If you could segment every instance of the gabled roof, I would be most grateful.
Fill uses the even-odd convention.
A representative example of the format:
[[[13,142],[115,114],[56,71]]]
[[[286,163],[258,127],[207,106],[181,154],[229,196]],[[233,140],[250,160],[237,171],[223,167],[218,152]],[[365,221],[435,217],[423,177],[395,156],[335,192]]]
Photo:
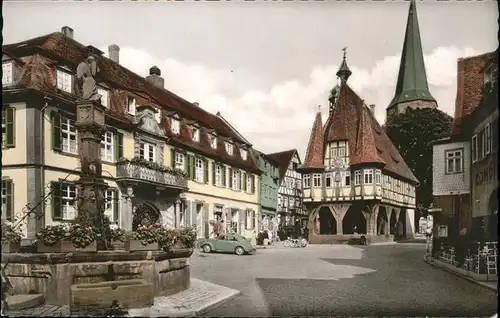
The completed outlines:
[[[395,95],[388,108],[400,103],[416,100],[435,101],[429,91],[427,79],[421,40],[418,22],[417,11],[415,0],[411,0],[409,8],[407,23],[403,47],[401,57],[400,66],[396,88]]]
[[[311,169],[320,168],[324,168],[322,152],[323,152],[324,144],[323,131],[321,113],[319,110],[316,115],[314,123],[312,129],[309,141],[303,166],[301,168]]]
[[[292,149],[290,150],[284,151],[276,153],[268,154],[265,156],[277,163],[278,163],[279,171],[280,181],[282,181],[285,175],[291,161],[294,155],[297,151],[296,149]]]
[[[236,150],[232,156],[226,153],[223,142],[224,138],[238,144],[250,146],[246,140],[222,118],[208,112],[175,94],[167,90],[155,86],[146,81],[146,79],[104,56],[98,56],[97,61],[100,71],[97,78],[98,82],[105,82],[113,89],[110,93],[110,110],[108,114],[112,118],[126,123],[130,123],[125,111],[127,96],[133,94],[139,103],[153,105],[157,108],[163,108],[170,114],[175,112],[186,121],[181,124],[181,135],[170,134],[169,123],[164,113],[162,122],[167,136],[172,139],[173,145],[186,146],[226,162],[237,167],[241,167],[253,172],[258,171],[258,164],[253,156],[248,156],[248,160],[243,160]],[[60,32],[56,32],[18,43],[5,45],[1,48],[8,54],[20,58],[25,64],[22,68],[19,82],[8,88],[25,88],[32,89],[60,97],[69,101],[75,101],[75,96],[62,93],[56,89],[53,65],[62,63],[74,71],[78,64],[86,58],[88,53],[86,46]],[[204,128],[199,142],[192,141],[190,134],[189,121],[194,121]],[[218,136],[218,149],[211,148],[206,131],[215,131]]]

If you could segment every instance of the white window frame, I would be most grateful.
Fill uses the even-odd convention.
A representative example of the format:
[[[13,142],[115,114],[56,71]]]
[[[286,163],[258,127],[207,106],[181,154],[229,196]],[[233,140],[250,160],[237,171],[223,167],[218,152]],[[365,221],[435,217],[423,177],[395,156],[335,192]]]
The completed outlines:
[[[463,173],[463,162],[464,158],[463,153],[464,155],[463,149],[456,149],[452,150],[446,150],[445,153],[445,160],[446,160],[445,164],[446,174],[450,174]],[[458,163],[458,168],[457,166]]]
[[[2,64],[2,85],[4,86],[13,84],[13,75],[14,65],[12,61],[8,62],[6,62]]]
[[[204,161],[200,158],[195,158],[195,181],[198,182],[204,182]]]
[[[224,167],[220,165],[216,165],[215,168],[216,168],[215,175],[215,185],[219,187],[222,187],[223,185],[222,180],[223,182],[223,171]]]
[[[179,120],[175,118],[171,118],[171,130],[173,134],[179,134],[180,132],[180,122]]]
[[[77,198],[78,190],[75,184],[69,183],[61,183],[61,200],[62,216],[62,220],[74,220],[77,215],[77,210],[75,206],[76,198]]]
[[[477,162],[478,158],[478,154],[477,139],[477,134],[475,134],[472,138],[471,145],[472,151],[472,159],[473,163]]]
[[[114,141],[114,133],[110,131],[105,131],[101,139],[101,160],[104,161],[114,163],[116,158],[114,158],[115,154]]]
[[[321,187],[322,181],[321,183],[322,175],[323,174],[313,174],[313,187]]]
[[[157,161],[156,154],[156,145],[148,142],[142,141],[140,141],[139,148],[140,149],[139,154],[140,158],[144,159],[151,162],[155,162]]]
[[[61,148],[62,152],[73,154],[78,154],[78,134],[75,125],[75,121],[71,119],[62,117],[61,120]]]
[[[185,166],[185,157],[184,153],[178,152],[176,150],[175,155],[175,168],[177,169],[184,170]]]
[[[130,97],[130,95],[127,99],[127,113],[131,115],[136,115],[136,110],[137,106],[136,103],[136,99],[134,97]]]
[[[304,174],[303,177],[303,186],[304,190],[306,188],[310,188],[311,186],[311,175],[309,174]]]
[[[373,169],[363,169],[363,172],[364,184],[370,185],[373,184],[374,178],[374,173]]]
[[[376,185],[380,185],[382,181],[382,173],[380,169],[376,169],[375,172],[375,183]]]
[[[332,173],[326,173],[325,176],[325,187],[333,187],[333,181],[334,183]]]
[[[72,74],[66,71],[60,70],[62,69],[57,69],[56,72],[56,82],[57,88],[63,91],[68,93],[72,93],[73,92],[72,81],[73,81]]]
[[[217,137],[212,135],[211,136],[211,146],[213,149],[217,149]]]
[[[246,177],[246,185],[247,193],[252,193],[252,181],[253,175],[247,174]]]
[[[233,169],[232,180],[232,189],[239,192],[241,183],[240,175],[240,171],[235,169],[234,171]]]
[[[361,170],[355,170],[354,175],[354,184],[355,186],[359,186],[361,183]]]
[[[486,123],[485,129],[483,141],[484,144],[483,147],[485,154],[486,155],[487,155],[491,152],[492,140],[491,129],[491,125],[489,122],[487,125]]]
[[[227,142],[225,142],[225,149],[227,153],[228,154],[232,156],[233,154],[233,145],[231,143]]]
[[[346,170],[345,175],[343,179],[344,183],[343,181],[344,186],[351,186],[351,172]],[[346,181],[349,180],[349,182]]]
[[[240,154],[242,158],[242,159],[246,161],[247,159],[247,154],[248,156],[247,150],[243,149],[240,149]]]
[[[199,142],[200,138],[200,129],[196,127],[192,127],[192,140],[196,142]]]
[[[109,92],[107,89],[98,86],[97,89],[98,94],[102,95],[101,96],[101,105],[108,109],[109,109]]]
[[[117,204],[117,198],[113,197],[115,196],[115,191],[113,190],[106,190],[104,194],[105,194],[105,209],[104,213],[112,223],[113,222],[119,221],[114,219],[114,216],[115,204]]]

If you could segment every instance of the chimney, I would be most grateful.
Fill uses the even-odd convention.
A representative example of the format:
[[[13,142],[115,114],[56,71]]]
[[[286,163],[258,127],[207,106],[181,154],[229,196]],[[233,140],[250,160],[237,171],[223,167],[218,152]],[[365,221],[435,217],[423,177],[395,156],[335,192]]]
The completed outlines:
[[[119,54],[120,48],[118,45],[114,44],[108,46],[108,57],[113,61],[119,64]]]
[[[153,66],[149,69],[149,73],[150,75],[146,77],[146,80],[151,84],[159,88],[163,89],[164,87],[164,79],[165,78],[161,77],[161,71],[157,66]]]
[[[62,33],[68,37],[73,39],[73,36],[74,30],[68,26],[64,26],[63,28],[62,26],[61,33]]]
[[[375,104],[371,104],[370,107],[371,112],[374,116],[375,112]]]

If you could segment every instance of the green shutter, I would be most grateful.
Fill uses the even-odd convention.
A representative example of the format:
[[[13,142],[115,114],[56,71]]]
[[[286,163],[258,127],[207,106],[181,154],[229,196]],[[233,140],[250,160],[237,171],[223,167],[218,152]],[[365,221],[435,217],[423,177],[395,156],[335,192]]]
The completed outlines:
[[[56,112],[52,112],[52,146],[53,150],[57,151],[61,151],[62,150],[61,145],[62,140],[61,135],[61,116],[60,114]]]
[[[245,224],[245,229],[248,229],[248,215],[249,211],[247,210],[245,210],[245,222],[244,220]]]
[[[233,178],[232,180],[233,173],[233,169],[231,168],[228,169],[229,177],[229,188],[231,188],[232,190],[233,186]]]
[[[123,158],[123,134],[118,132],[116,133],[115,134],[115,161],[117,161]]]
[[[188,176],[189,178],[189,162],[190,158],[188,154],[184,154],[184,171]]]
[[[13,220],[14,214],[14,188],[12,180],[2,180],[2,188],[5,188],[6,198],[6,210],[4,216],[7,220]]]
[[[176,152],[174,148],[172,148],[171,151],[171,167],[174,168],[176,167],[176,160],[175,155],[176,157]]]
[[[242,181],[242,187],[241,185],[242,190],[246,192],[247,190],[246,182],[247,176],[246,172],[242,172],[242,178],[240,179],[242,179],[241,183]]]
[[[215,185],[216,185],[216,166],[215,162],[212,162],[212,184]]]
[[[51,199],[52,209],[52,215],[53,219],[62,219],[62,211],[61,190],[61,183],[59,182],[51,182],[52,196],[51,194],[52,201]]]
[[[6,142],[5,147],[8,148],[14,148],[15,146],[15,108],[9,107],[5,109],[5,114],[1,114],[4,116],[5,120],[6,132],[5,131],[6,137]]]
[[[115,222],[119,222],[119,215],[120,197],[119,199],[120,191],[116,189],[114,190],[113,191],[113,218]]]
[[[221,165],[222,175],[222,186],[225,187],[226,187],[226,169],[225,165]]]
[[[204,181],[207,185],[209,182],[209,163],[207,159],[205,157],[204,162]]]

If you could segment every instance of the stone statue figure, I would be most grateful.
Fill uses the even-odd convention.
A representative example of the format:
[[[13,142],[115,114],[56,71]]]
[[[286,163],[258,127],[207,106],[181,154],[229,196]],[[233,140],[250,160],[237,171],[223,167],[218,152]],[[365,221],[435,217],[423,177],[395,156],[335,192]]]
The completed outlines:
[[[101,96],[97,91],[97,86],[95,78],[96,75],[99,70],[97,63],[93,55],[89,55],[87,59],[79,64],[77,68],[77,90],[81,99],[83,100],[100,101]]]

